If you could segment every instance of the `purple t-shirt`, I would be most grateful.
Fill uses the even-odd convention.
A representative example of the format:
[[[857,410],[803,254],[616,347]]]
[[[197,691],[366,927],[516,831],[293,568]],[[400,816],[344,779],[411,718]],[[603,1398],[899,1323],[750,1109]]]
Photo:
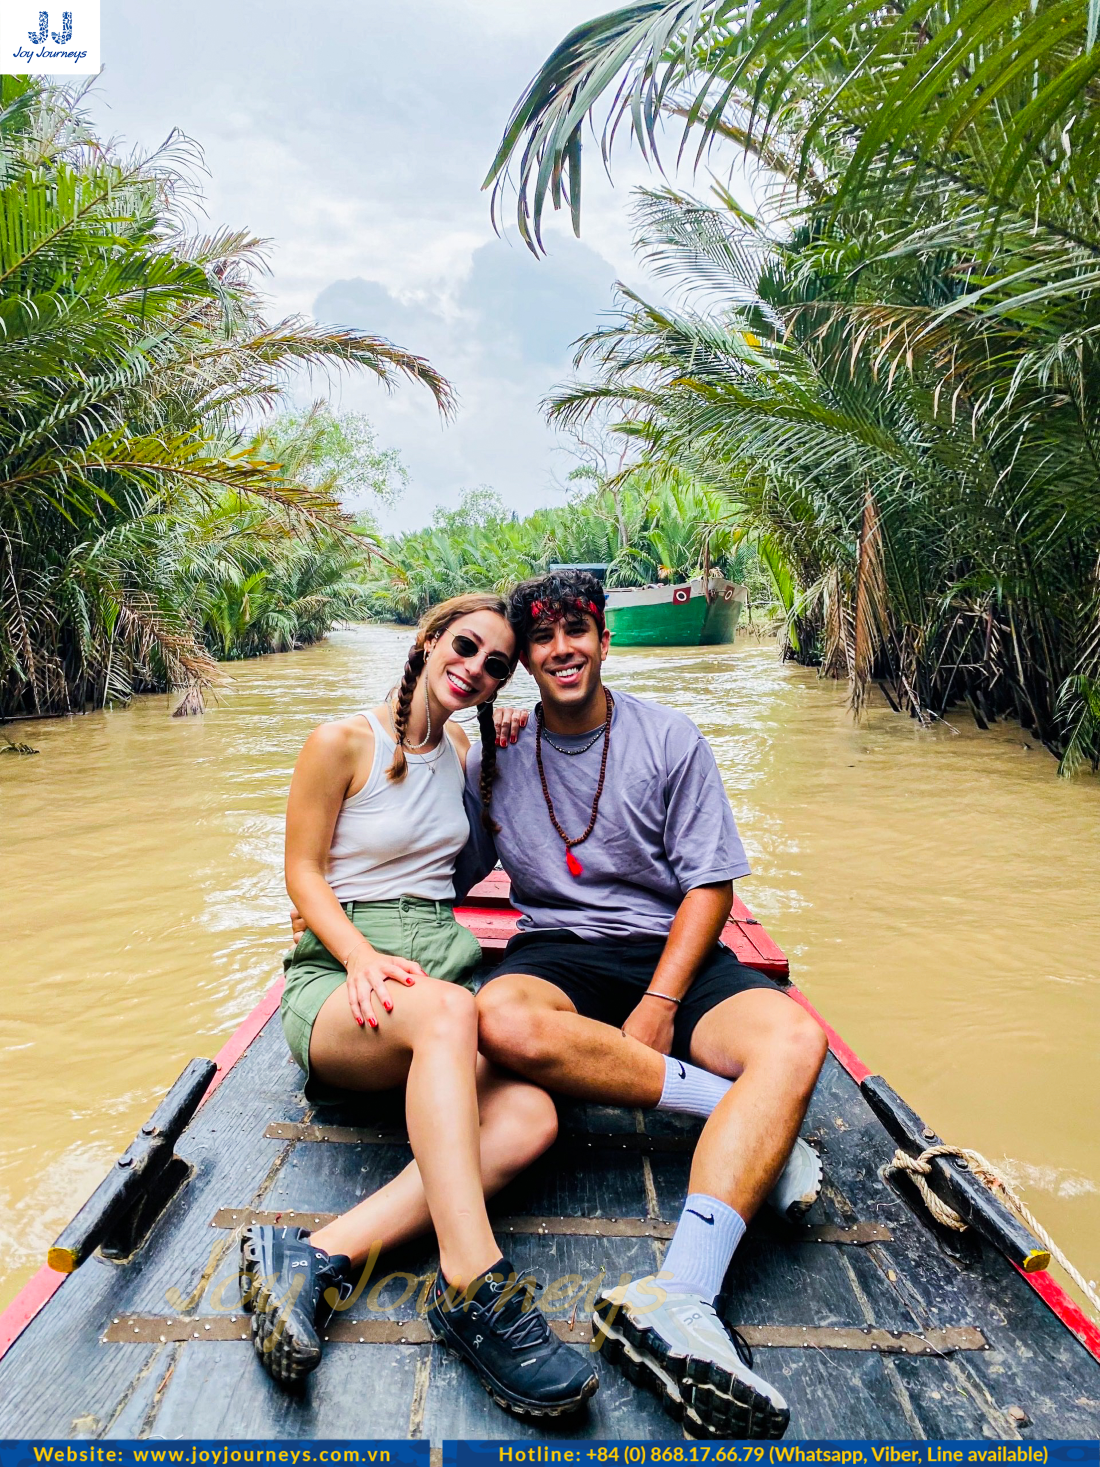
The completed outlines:
[[[664,938],[683,896],[692,888],[745,876],[750,870],[712,751],[694,723],[681,712],[615,691],[607,772],[595,828],[585,843],[572,848],[584,871],[577,879],[568,872],[564,844],[552,825],[540,785],[535,755],[536,729],[533,716],[515,744],[499,750],[491,813],[501,828],[495,839],[495,854],[511,880],[512,901],[522,914],[520,929],[568,929],[589,940]],[[579,835],[589,822],[603,751],[602,737],[583,753],[571,756],[553,749],[543,734],[543,765],[558,822],[570,836]],[[493,843],[483,834],[479,817],[480,744],[473,743],[467,761],[467,801],[478,856],[472,868],[469,849],[460,865],[475,879],[494,865]],[[590,733],[579,736],[549,735],[560,748],[582,748],[593,740]]]

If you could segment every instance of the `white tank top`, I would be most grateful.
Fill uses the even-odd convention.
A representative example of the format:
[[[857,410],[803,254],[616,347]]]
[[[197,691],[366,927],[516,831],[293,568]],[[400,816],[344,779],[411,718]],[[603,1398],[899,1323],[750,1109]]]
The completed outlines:
[[[404,779],[393,783],[385,777],[395,751],[395,741],[373,713],[364,713],[374,733],[374,757],[367,784],[343,802],[333,833],[326,876],[340,902],[395,900],[404,896],[444,902],[455,897],[453,878],[456,858],[469,837],[469,825],[463,802],[464,774],[458,753],[446,731],[438,748],[425,754],[406,752],[408,768]]]

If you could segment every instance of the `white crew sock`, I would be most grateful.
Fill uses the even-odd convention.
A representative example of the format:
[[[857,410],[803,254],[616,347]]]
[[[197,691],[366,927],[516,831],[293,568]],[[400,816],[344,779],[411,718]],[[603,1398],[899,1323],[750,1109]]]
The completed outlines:
[[[670,1293],[694,1292],[710,1303],[719,1292],[731,1259],[746,1230],[746,1223],[736,1211],[720,1200],[707,1194],[689,1194],[658,1277],[659,1285]]]
[[[704,1119],[709,1118],[715,1108],[731,1087],[733,1082],[703,1069],[670,1056],[665,1056],[665,1080],[657,1109],[688,1114]]]

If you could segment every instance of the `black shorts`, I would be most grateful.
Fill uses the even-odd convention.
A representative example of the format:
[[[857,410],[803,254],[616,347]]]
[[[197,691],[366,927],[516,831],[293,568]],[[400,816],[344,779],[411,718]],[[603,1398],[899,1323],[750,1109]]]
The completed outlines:
[[[579,1014],[621,1028],[649,985],[666,943],[660,937],[627,943],[615,940],[588,941],[569,931],[520,933],[510,940],[501,960],[485,982],[507,974],[527,974],[552,983],[570,999]],[[765,975],[740,963],[728,949],[718,943],[702,965],[676,1012],[672,1055],[688,1061],[693,1030],[706,1013],[731,996],[754,989],[782,990]]]

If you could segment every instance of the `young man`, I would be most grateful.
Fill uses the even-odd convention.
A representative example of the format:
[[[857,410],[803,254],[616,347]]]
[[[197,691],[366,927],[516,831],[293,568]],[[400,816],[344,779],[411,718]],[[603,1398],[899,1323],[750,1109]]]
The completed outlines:
[[[698,1434],[779,1437],[790,1415],[781,1394],[751,1370],[751,1355],[721,1322],[712,1305],[747,1223],[766,1198],[792,1217],[809,1207],[820,1186],[820,1162],[797,1134],[827,1049],[823,1031],[765,977],[741,965],[718,941],[731,909],[732,881],[750,870],[712,753],[693,722],[679,713],[603,686],[601,670],[609,649],[602,586],[587,573],[566,571],[523,583],[512,593],[511,610],[524,664],[538,683],[542,703],[514,744],[498,751],[491,806],[497,855],[509,876],[522,927],[479,995],[479,1047],[491,1060],[558,1093],[605,1104],[677,1110],[708,1117],[694,1155],[688,1195],[661,1273],[600,1294],[593,1326],[607,1334],[602,1353],[653,1390]],[[475,749],[467,765],[468,792],[480,789],[480,760]]]

